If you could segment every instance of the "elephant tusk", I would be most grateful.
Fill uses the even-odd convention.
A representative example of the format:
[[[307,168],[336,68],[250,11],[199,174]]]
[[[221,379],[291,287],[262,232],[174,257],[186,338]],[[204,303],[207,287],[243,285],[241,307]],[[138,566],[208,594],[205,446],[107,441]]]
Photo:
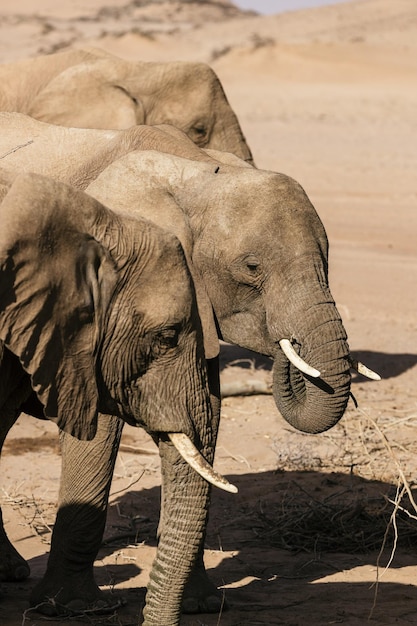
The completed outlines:
[[[366,366],[362,363],[352,358],[350,360],[351,366],[352,368],[362,375],[372,380],[376,381],[381,380],[381,376],[377,373],[373,371]]]
[[[320,377],[320,371],[319,371],[308,364],[299,356],[288,339],[283,339],[279,341],[280,347],[289,361],[298,369],[305,374],[312,377],[316,378]]]
[[[224,477],[216,472],[213,468],[203,457],[191,441],[189,437],[183,433],[167,433],[169,438],[179,453],[190,466],[207,481],[217,487],[231,493],[237,493],[238,491],[237,487],[228,482]]]

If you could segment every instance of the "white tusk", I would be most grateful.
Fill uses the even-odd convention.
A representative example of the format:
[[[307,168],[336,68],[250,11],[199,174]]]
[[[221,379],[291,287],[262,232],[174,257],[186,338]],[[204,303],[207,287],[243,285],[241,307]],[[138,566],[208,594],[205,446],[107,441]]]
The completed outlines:
[[[237,493],[238,491],[237,487],[228,482],[223,476],[216,472],[213,468],[203,457],[191,441],[189,437],[183,433],[166,433],[177,450],[187,463],[200,475],[207,481],[217,487],[231,493]]]
[[[375,372],[370,369],[362,363],[356,360],[352,359],[351,360],[351,364],[352,368],[356,370],[359,373],[368,378],[376,381],[381,380],[381,376]]]
[[[320,372],[305,362],[297,353],[288,339],[283,339],[278,342],[281,348],[285,355],[292,364],[298,369],[302,372],[309,376],[316,378],[320,377]]]

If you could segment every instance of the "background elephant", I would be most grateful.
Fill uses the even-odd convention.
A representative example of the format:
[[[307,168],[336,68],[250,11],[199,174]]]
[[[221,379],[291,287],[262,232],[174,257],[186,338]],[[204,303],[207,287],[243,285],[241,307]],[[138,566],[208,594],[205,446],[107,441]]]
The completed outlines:
[[[329,290],[327,275],[328,251],[324,227],[305,193],[295,181],[285,175],[258,170],[246,165],[231,165],[229,156],[201,151],[184,135],[175,129],[142,127],[125,131],[120,135],[125,145],[127,133],[143,133],[146,137],[148,149],[129,152],[106,167],[86,188],[94,196],[124,212],[139,212],[173,231],[181,241],[200,290],[207,293],[222,339],[267,355],[274,359],[274,397],[283,416],[296,427],[307,432],[317,432],[332,427],[343,414],[350,394],[350,354],[345,331]],[[84,131],[85,148],[82,152],[79,131],[51,128],[38,124],[35,142],[12,153],[3,160],[5,165],[49,168],[51,175],[63,177],[69,175],[80,184],[90,178],[87,171],[95,147],[103,136],[101,131]],[[200,562],[199,577],[186,594],[186,610],[215,610],[219,603],[204,576]],[[218,338],[206,332],[205,343],[212,389],[218,385]],[[292,344],[304,370],[307,360],[312,368],[303,373],[289,361],[280,346],[283,339]],[[79,173],[70,160],[57,158],[53,144],[60,146],[61,154],[72,154],[71,133],[77,143]],[[65,450],[65,456],[70,465],[79,466],[80,450],[78,443],[70,440]],[[16,132],[16,145],[25,145],[35,133],[32,126],[30,132]],[[113,429],[116,450],[120,434],[109,419],[109,429]],[[109,150],[115,151],[116,134],[109,137]],[[5,136],[12,123],[9,116],[4,124]],[[12,148],[8,137],[9,144],[2,144],[2,152]],[[59,551],[58,541],[51,551],[51,556]],[[47,573],[45,580],[46,590],[51,583]],[[22,118],[17,116],[17,131]]]
[[[72,50],[11,63],[0,65],[0,111],[11,111],[25,113],[39,120],[60,125],[89,128],[122,129],[137,124],[170,124],[184,131],[198,146],[232,152],[243,159],[252,162],[252,156],[235,114],[229,104],[217,74],[205,63],[178,62],[156,63],[124,60],[102,50],[92,48],[84,50]]]
[[[161,457],[164,498],[160,541],[147,593],[144,624],[158,626],[178,624],[183,587],[196,558],[205,524],[209,494],[208,481],[197,473],[176,450],[195,443],[205,478],[217,478],[205,459],[213,461],[215,437],[200,324],[193,285],[181,245],[175,236],[139,217],[118,216],[87,195],[59,182],[32,174],[18,175],[0,205],[0,309],[1,403],[0,445],[22,408],[42,405],[44,413],[72,438],[93,439],[91,450],[104,448],[103,460],[113,472],[109,431],[104,413],[112,415],[118,431],[123,420],[146,429],[158,443]],[[78,595],[88,601],[92,599],[87,580],[82,576],[84,549],[91,550],[86,537],[80,537],[81,544],[72,548],[72,570],[52,558],[50,566],[57,581],[46,611],[63,605],[75,609],[80,608],[69,601]],[[19,579],[28,575],[28,566],[10,544],[2,528],[0,535],[0,572],[2,579]],[[76,495],[61,510],[60,526],[70,527],[85,507],[94,518],[97,501],[108,496],[106,489],[99,493]],[[95,474],[94,458],[74,470]],[[100,600],[94,588],[94,598],[100,608]],[[34,389],[38,401],[31,397]]]

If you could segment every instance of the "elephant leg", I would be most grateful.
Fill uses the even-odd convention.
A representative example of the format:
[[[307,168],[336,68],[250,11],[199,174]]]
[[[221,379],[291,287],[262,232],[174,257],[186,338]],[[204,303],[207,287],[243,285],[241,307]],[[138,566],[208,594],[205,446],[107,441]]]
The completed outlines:
[[[8,538],[4,528],[2,512],[0,507],[0,581],[4,582],[9,581],[18,581],[26,579],[30,574],[30,569],[28,564],[13,546]],[[0,422],[0,454],[5,439],[9,431],[18,418],[20,411],[15,409],[4,410],[3,407]]]
[[[1,400],[0,433],[0,455],[6,437],[21,412],[21,406],[32,394],[29,377],[23,371],[17,358],[12,354],[0,342],[0,396]],[[9,540],[4,528],[2,512],[0,508],[0,581],[18,581],[26,579],[30,574],[30,569],[28,564],[22,556],[18,553]]]
[[[100,591],[94,579],[93,566],[102,541],[105,525],[109,492],[116,458],[124,423],[116,417],[100,414],[96,437],[91,441],[81,441],[65,433],[61,433],[62,462],[62,473],[57,516],[52,536],[51,547],[46,573],[41,581],[32,592],[30,602],[40,612],[47,615],[71,614],[87,610],[99,613],[110,612],[122,604],[115,597]]]
[[[228,608],[226,600],[222,591],[218,589],[210,579],[205,568],[203,557],[204,551],[203,545],[200,549],[197,559],[192,571],[184,592],[182,604],[182,612],[186,614],[207,613],[218,613]]]

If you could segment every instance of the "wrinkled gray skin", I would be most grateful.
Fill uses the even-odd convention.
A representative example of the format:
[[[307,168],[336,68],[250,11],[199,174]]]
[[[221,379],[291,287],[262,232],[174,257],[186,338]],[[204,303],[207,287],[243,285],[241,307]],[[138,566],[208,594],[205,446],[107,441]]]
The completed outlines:
[[[235,114],[229,104],[217,75],[206,63],[174,62],[159,63],[124,60],[99,49],[90,48],[85,50],[72,50],[6,64],[0,65],[0,111],[19,112],[45,122],[71,127],[110,129],[122,129],[141,124],[153,125],[170,124],[182,130],[200,147],[228,151],[247,161],[252,162],[252,156]]]
[[[17,130],[25,126],[24,120],[18,118],[12,134],[16,145],[23,145],[36,134],[35,142],[9,155],[2,162],[8,166],[48,168],[53,176],[67,177],[110,206],[126,212],[139,212],[172,230],[183,243],[189,264],[200,290],[204,287],[209,297],[222,339],[273,357],[274,361],[273,375],[274,395],[278,408],[286,420],[298,429],[312,433],[323,431],[334,425],[343,415],[350,393],[349,351],[343,326],[328,286],[328,243],[323,225],[305,193],[295,181],[282,174],[257,170],[227,154],[202,152],[180,132],[168,127],[131,129],[118,137],[127,146],[127,135],[144,138],[140,145],[108,164],[100,131],[85,131],[83,137],[73,129],[65,135],[62,130],[37,126],[37,133]],[[220,600],[207,580],[201,559],[186,592],[184,606],[187,611],[219,610]],[[324,374],[317,380],[309,379],[288,363],[277,342],[284,338],[291,339],[300,356]],[[65,450],[66,465],[81,468],[87,455],[76,441],[70,441]],[[218,386],[217,341],[206,332],[205,339],[206,356],[212,357],[211,385]],[[2,125],[0,115],[0,148],[3,155],[13,144],[5,139],[13,120],[7,117]],[[116,432],[116,423],[109,419],[109,439],[117,450],[121,432]],[[57,534],[52,546],[50,561],[62,553],[62,534]],[[100,175],[91,153],[98,144],[100,148],[100,159],[107,164]],[[89,531],[80,514],[77,520],[77,537]],[[80,164],[82,154],[87,165],[94,161],[92,177]],[[65,499],[70,497],[72,486],[64,477]],[[101,477],[106,485],[112,476],[105,466]],[[113,155],[117,143],[116,136],[107,137]],[[54,587],[48,571],[43,582],[46,589]],[[69,159],[61,160],[54,147],[57,143]],[[92,577],[92,560],[86,561],[84,571]],[[79,173],[72,162],[73,154],[78,154]],[[61,525],[59,511],[56,529]]]
[[[209,496],[209,485],[189,466],[168,441],[167,432],[185,432],[209,461],[213,461],[215,438],[200,320],[193,285],[181,244],[172,234],[139,217],[117,216],[91,197],[64,184],[32,174],[18,175],[0,205],[0,407],[0,443],[22,408],[36,413],[38,407],[62,429],[65,452],[66,441],[78,442],[80,449],[96,458],[111,477],[114,461],[113,438],[122,431],[123,420],[146,429],[160,446],[164,498],[160,540],[149,583],[145,611],[145,626],[175,626],[179,625],[182,593],[197,556],[205,526]],[[48,573],[57,579],[46,612],[58,611],[65,605],[73,610],[94,603],[96,607],[107,606],[107,599],[99,594],[84,561],[94,556],[102,534],[109,483],[102,482],[102,490],[92,491],[78,489],[78,467],[64,457],[64,481],[60,496],[62,512],[57,521]],[[19,580],[28,576],[28,566],[10,544],[2,528],[0,535],[0,579]],[[77,545],[71,546],[71,525],[84,515],[92,519],[99,540],[92,543],[90,534],[79,536]],[[91,459],[83,468],[91,477],[95,489],[95,469]],[[56,554],[55,547],[60,530],[65,534]]]

